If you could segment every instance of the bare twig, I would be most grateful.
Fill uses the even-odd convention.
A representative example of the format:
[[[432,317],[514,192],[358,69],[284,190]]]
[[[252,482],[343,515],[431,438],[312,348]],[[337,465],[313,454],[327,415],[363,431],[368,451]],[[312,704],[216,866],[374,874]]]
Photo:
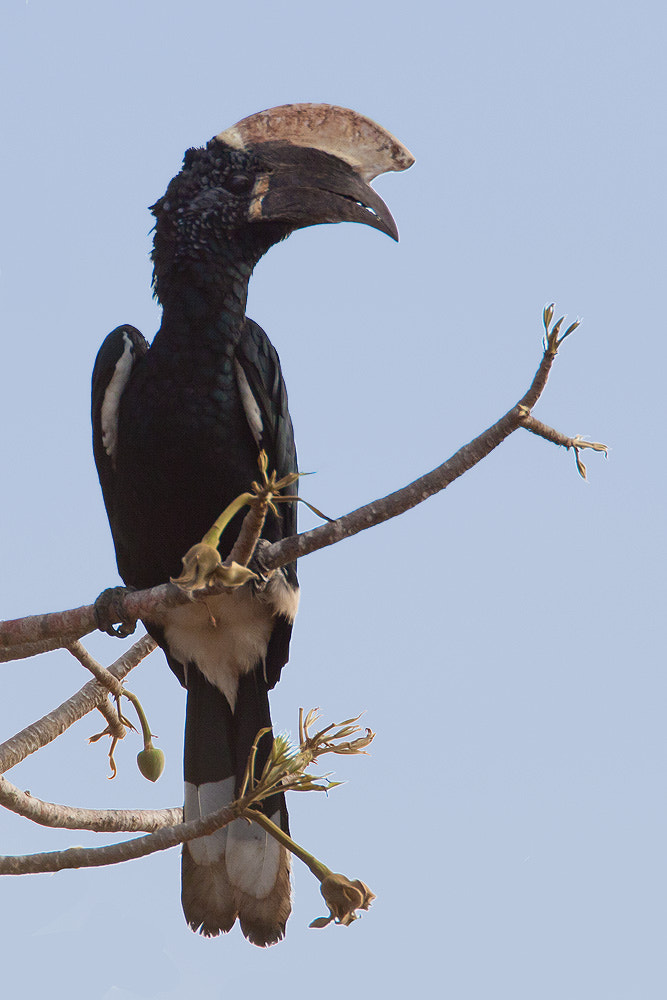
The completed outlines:
[[[116,708],[110,702],[106,697],[100,704],[96,706],[107,722],[109,735],[118,740],[123,739],[126,734],[126,728],[122,721]]]
[[[167,826],[173,826],[182,822],[183,812],[182,807],[157,810],[111,810],[80,808],[42,801],[16,787],[0,775],[0,803],[8,809],[38,824],[54,828],[85,830],[100,832],[152,832]]]
[[[112,672],[104,667],[97,661],[92,656],[79,641],[75,640],[66,643],[65,647],[85,668],[91,672],[98,682],[117,698],[120,698],[125,692],[122,684]]]
[[[43,653],[53,651],[63,647],[66,640],[60,637],[59,638],[47,639],[31,642],[21,642],[15,645],[0,646],[0,663],[37,656]],[[25,621],[29,619],[19,619],[18,621]],[[0,628],[7,623],[1,623]]]
[[[0,856],[0,875],[11,875],[52,872],[68,869],[112,865],[142,857],[164,850],[193,839],[212,833],[233,821],[239,814],[237,805],[233,804],[200,819],[163,828],[144,837],[98,848],[71,848],[62,851],[20,856]]]
[[[582,478],[586,479],[586,469],[579,455],[580,450],[589,449],[602,453],[606,456],[608,452],[607,446],[599,442],[590,442],[578,435],[574,437],[569,437],[543,423],[532,416],[531,412],[526,410],[522,425],[526,430],[555,444],[573,450],[578,471]]]
[[[74,695],[65,701],[60,706],[0,745],[0,773],[7,771],[31,754],[55,739],[75,722],[104,702],[107,697],[107,689],[95,681],[90,681]],[[156,647],[154,640],[145,635],[110,666],[109,671],[120,680]]]
[[[441,491],[477,464],[523,424],[526,411],[530,412],[543,393],[558,347],[547,346],[541,362],[528,390],[519,402],[493,425],[458,451],[447,461],[402,489],[358,509],[338,519],[267,546],[262,555],[263,564],[269,571],[401,514]]]
[[[235,562],[242,566],[247,566],[254,552],[262,531],[269,505],[268,500],[263,497],[255,497],[248,512],[244,518],[239,534],[225,563],[230,565]]]

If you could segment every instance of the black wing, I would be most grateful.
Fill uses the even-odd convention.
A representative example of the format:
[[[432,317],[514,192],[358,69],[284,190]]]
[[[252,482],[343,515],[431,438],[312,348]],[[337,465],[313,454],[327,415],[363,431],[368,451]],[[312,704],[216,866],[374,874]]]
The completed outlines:
[[[129,325],[123,325],[112,331],[105,339],[97,355],[92,378],[92,419],[94,456],[108,517],[113,531],[115,523],[115,466],[118,443],[118,419],[120,403],[123,392],[137,363],[144,357],[149,348],[148,342],[137,329]]]
[[[259,325],[250,320],[246,320],[244,331],[236,350],[236,359],[242,371],[239,388],[244,397],[244,377],[251,394],[252,400],[243,399],[250,427],[259,448],[265,450],[269,459],[269,472],[275,469],[279,478],[297,470],[297,458],[292,423],[288,407],[287,393],[276,351]],[[266,677],[269,688],[275,685],[288,658],[292,624],[287,618],[278,615],[270,640],[265,662]],[[289,537],[297,532],[297,502],[279,504],[281,537]],[[284,567],[286,583],[295,591],[298,587],[296,562]],[[297,481],[287,489],[290,495],[296,495],[298,486]]]
[[[277,353],[261,328],[251,320],[246,320],[244,331],[236,350],[236,358],[242,370],[257,408],[254,420],[251,414],[248,419],[259,448],[266,450],[269,460],[269,471],[275,469],[279,478],[297,470],[297,460],[293,429],[288,407],[287,393]],[[296,503],[280,505],[282,528],[281,537],[288,537],[296,533]],[[297,495],[296,483],[288,489],[290,494]]]

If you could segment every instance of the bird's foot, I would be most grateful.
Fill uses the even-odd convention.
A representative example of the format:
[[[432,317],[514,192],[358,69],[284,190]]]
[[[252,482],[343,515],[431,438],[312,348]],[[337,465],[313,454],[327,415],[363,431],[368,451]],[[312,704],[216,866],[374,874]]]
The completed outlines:
[[[123,605],[123,598],[135,589],[119,586],[105,589],[94,602],[95,614],[98,628],[110,636],[125,638],[135,631],[137,621],[136,618],[128,618]]]

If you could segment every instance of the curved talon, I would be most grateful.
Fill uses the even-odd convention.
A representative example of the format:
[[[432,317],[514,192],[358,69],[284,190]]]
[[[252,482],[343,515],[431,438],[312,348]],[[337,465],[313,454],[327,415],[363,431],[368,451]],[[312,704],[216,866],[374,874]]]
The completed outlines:
[[[137,619],[127,618],[122,602],[124,597],[135,589],[119,586],[105,589],[97,598],[94,603],[95,613],[98,629],[111,636],[125,638],[136,630]],[[116,627],[115,622],[121,622]]]

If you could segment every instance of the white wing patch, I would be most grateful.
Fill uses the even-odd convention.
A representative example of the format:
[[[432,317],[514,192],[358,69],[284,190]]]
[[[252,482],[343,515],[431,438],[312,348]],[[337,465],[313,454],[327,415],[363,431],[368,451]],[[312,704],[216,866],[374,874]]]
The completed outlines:
[[[131,339],[125,331],[123,334],[124,348],[121,356],[115,366],[114,372],[104,394],[101,410],[102,443],[105,451],[115,466],[115,461],[118,439],[118,419],[120,400],[130,376],[133,364],[134,349]]]
[[[277,879],[281,855],[281,845],[254,822],[249,824],[243,819],[237,819],[226,828],[228,832],[225,859],[229,879],[236,888],[257,899],[263,899],[271,892]],[[271,818],[276,825],[280,826],[280,813],[276,812]]]
[[[195,863],[201,866],[211,866],[224,859],[229,880],[238,889],[257,899],[263,899],[271,892],[276,881],[281,857],[281,846],[260,827],[243,819],[238,819],[212,834],[190,841],[187,846]],[[204,817],[232,802],[235,797],[235,778],[232,776],[217,782],[204,783],[198,786],[185,781],[184,817],[186,822]],[[280,813],[276,812],[271,818],[276,825],[280,826]]]
[[[204,783],[198,786],[186,781],[185,786],[184,819],[188,821],[201,818],[234,801],[235,778],[232,776],[217,782]],[[229,827],[223,827],[212,834],[189,842],[190,853],[197,864],[204,865],[215,863],[224,855],[227,842],[227,832]]]
[[[235,369],[238,387],[240,392],[241,398],[248,423],[256,443],[259,448],[263,432],[263,423],[259,406],[253,394],[244,371],[238,360],[235,360]]]

